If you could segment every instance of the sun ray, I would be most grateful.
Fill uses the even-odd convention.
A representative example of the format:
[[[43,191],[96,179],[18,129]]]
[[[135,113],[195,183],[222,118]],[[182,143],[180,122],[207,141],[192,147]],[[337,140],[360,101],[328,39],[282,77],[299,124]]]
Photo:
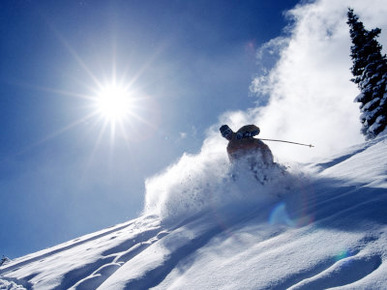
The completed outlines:
[[[50,134],[42,139],[31,144],[26,148],[16,153],[16,155],[20,155],[23,154],[28,151],[51,140],[61,135],[79,125],[91,119],[96,116],[96,112],[93,112],[79,119],[60,129]]]
[[[67,50],[78,63],[94,82],[96,85],[100,85],[100,83],[98,79],[88,67],[86,64],[65,38],[53,25],[49,25],[49,26],[58,39]]]
[[[97,153],[97,151],[102,142],[103,136],[105,133],[107,125],[108,127],[108,122],[104,121],[106,122],[103,122],[102,126],[99,131],[98,135],[96,139],[95,146],[94,144],[93,151],[92,149],[89,157],[88,160],[86,167],[86,170],[91,167],[92,161],[94,160]]]

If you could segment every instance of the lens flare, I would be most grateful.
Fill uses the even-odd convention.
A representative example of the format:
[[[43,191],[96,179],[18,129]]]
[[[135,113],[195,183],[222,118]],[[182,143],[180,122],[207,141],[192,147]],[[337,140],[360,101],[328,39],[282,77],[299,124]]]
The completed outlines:
[[[269,223],[273,225],[276,224],[283,224],[287,225],[291,227],[299,227],[307,225],[311,223],[312,223],[313,219],[311,216],[307,215],[292,219],[289,215],[286,208],[286,203],[284,202],[279,202],[273,209],[270,214],[269,219]]]
[[[283,201],[275,206],[271,212],[269,219],[269,223],[272,225],[277,224],[285,224],[289,226],[294,227],[296,226],[296,223],[289,217],[287,212],[286,209],[286,205]]]

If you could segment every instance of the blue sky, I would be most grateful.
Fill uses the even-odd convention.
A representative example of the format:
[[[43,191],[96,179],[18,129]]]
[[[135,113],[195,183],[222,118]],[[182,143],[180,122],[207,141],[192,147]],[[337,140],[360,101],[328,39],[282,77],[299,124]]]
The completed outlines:
[[[218,121],[219,115],[227,111],[244,110],[254,105],[256,99],[249,96],[249,86],[258,70],[256,51],[262,44],[280,35],[288,22],[283,15],[284,11],[295,6],[297,1],[99,1],[18,1],[1,1],[0,8],[0,91],[0,120],[1,124],[0,145],[0,201],[2,212],[0,223],[0,253],[14,258],[135,217],[142,211],[144,200],[144,180],[176,161],[183,152],[194,153],[199,151],[205,137],[205,130]],[[100,88],[114,81],[130,88],[137,101],[133,114],[113,132],[102,116],[96,114],[93,99]]]

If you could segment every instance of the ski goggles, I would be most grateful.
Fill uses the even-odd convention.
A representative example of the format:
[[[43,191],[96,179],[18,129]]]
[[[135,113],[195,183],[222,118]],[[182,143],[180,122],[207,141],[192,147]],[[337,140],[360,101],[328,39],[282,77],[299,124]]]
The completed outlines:
[[[240,139],[252,137],[258,135],[260,132],[260,130],[258,129],[250,132],[246,131],[248,132],[239,132],[236,134],[236,138],[240,140]]]

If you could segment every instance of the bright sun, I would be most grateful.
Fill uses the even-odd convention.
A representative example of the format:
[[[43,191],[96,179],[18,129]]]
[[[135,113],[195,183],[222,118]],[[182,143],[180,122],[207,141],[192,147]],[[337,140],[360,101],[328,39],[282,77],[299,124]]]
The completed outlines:
[[[114,123],[118,121],[122,121],[130,115],[132,107],[132,103],[133,99],[129,91],[125,88],[121,86],[115,85],[109,85],[102,88],[98,94],[96,101],[97,109],[98,113],[104,118],[108,121]]]

